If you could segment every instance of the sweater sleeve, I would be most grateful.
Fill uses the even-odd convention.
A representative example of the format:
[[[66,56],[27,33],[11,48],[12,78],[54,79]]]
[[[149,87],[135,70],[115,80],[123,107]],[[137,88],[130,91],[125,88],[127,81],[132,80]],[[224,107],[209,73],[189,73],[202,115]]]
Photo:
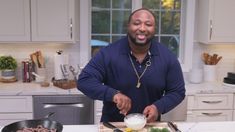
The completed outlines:
[[[92,58],[82,71],[80,75],[79,74],[78,85],[78,90],[79,90],[89,97],[96,100],[111,101],[112,101],[114,94],[118,91],[108,86],[103,84],[104,79],[105,79],[106,72],[105,67],[104,55],[101,50],[101,52],[98,52],[95,57]]]
[[[168,68],[167,75],[166,80],[167,78],[166,86],[163,97],[159,100],[155,101],[154,104],[157,108],[159,112],[163,114],[168,112],[174,108],[175,107],[182,102],[185,97],[185,85],[182,70],[179,62],[176,58],[169,66]]]

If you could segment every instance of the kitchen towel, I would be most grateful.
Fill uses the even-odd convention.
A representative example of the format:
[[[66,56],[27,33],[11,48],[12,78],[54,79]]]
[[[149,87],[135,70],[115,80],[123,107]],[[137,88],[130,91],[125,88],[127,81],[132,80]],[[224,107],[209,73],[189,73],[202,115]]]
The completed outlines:
[[[61,65],[68,65],[69,56],[66,54],[55,54],[54,57],[54,74],[55,80],[65,79],[64,75],[63,74],[61,69]]]

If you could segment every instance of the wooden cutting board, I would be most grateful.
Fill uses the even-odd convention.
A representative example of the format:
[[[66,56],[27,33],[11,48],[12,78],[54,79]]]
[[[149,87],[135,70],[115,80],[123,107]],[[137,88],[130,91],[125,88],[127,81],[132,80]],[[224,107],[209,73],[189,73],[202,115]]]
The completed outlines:
[[[138,131],[139,132],[148,132],[148,130],[150,127],[159,128],[164,128],[164,127],[171,131],[171,130],[168,126],[166,122],[156,122],[154,123],[147,123],[143,129]],[[125,122],[111,122],[111,124],[112,124],[124,132],[125,132],[126,127],[127,128],[124,123]],[[99,124],[99,132],[113,132],[113,130],[104,126],[102,122],[100,123]]]

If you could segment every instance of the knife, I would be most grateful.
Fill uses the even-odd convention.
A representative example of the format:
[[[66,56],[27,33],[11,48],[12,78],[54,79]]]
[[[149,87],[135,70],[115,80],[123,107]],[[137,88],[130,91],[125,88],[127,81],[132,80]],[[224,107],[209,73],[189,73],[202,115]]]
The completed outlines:
[[[106,127],[113,129],[113,132],[123,132],[123,131],[119,129],[115,126],[108,122],[103,122],[103,125]]]
[[[168,121],[167,123],[169,127],[175,131],[176,132],[181,132],[177,127],[177,126],[172,123],[173,122]]]

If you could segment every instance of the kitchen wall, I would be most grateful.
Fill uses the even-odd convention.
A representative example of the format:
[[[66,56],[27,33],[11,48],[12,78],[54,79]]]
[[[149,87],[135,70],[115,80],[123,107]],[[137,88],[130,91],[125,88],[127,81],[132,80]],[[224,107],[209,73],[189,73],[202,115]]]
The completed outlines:
[[[79,45],[78,43],[74,44],[70,44],[48,43],[37,43],[17,44],[9,43],[7,44],[0,44],[0,55],[11,55],[17,59],[18,63],[18,70],[17,76],[20,81],[21,79],[21,61],[27,58],[29,58],[29,54],[38,50],[41,50],[46,60],[46,64],[47,76],[49,80],[54,76],[54,54],[59,50],[63,50],[65,54],[69,54],[69,63],[74,66],[78,64],[80,60]],[[211,45],[196,43],[194,44],[193,61],[193,68],[202,68],[203,64],[201,59],[201,55],[203,52],[207,52],[211,54],[216,53],[224,58],[218,63],[217,75],[218,73],[217,80],[222,82],[223,78],[227,75],[227,72],[235,72],[235,44],[229,44]],[[189,73],[185,73],[185,78],[187,82],[188,80]]]
[[[79,44],[77,43],[73,44],[69,44],[51,43],[26,43],[28,44],[22,43],[16,43],[18,44],[9,43],[5,44],[1,43],[0,46],[0,56],[3,55],[11,55],[16,58],[18,63],[17,76],[18,80],[22,81],[22,76],[21,69],[22,69],[21,65],[21,61],[26,60],[24,59],[30,58],[30,54],[36,51],[41,50],[46,62],[46,71],[48,80],[52,80],[51,79],[54,75],[54,56],[57,50],[62,50],[65,52],[64,53],[69,55],[69,64],[75,66],[78,64],[79,64],[80,57],[79,52]]]
[[[196,42],[194,43],[193,60],[193,68],[203,68],[203,63],[201,58],[201,54],[204,52],[209,52],[207,53],[213,54],[215,53],[223,57],[221,61],[217,64],[217,80],[221,82],[223,81],[223,78],[227,76],[227,72],[235,72],[235,44],[220,44],[216,45],[202,44]],[[186,81],[188,81],[188,77],[189,73],[186,73],[185,75]]]

